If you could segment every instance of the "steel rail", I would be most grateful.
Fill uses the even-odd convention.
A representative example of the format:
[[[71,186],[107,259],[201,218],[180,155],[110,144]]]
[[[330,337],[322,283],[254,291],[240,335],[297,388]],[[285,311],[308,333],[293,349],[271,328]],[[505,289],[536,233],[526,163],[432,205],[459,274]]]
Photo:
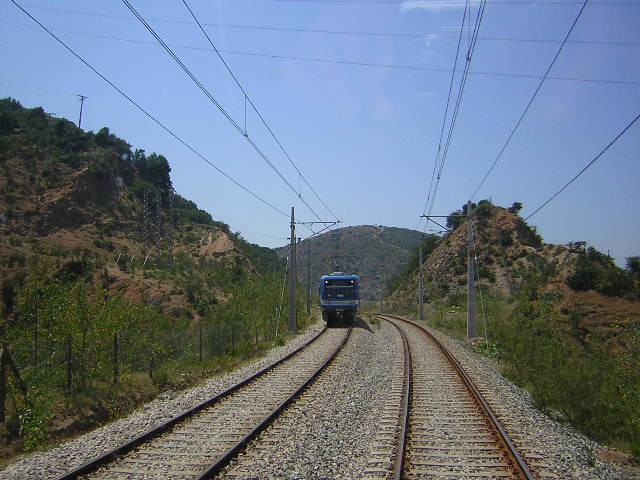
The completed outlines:
[[[403,476],[406,447],[406,440],[408,427],[409,417],[410,402],[412,390],[412,385],[413,367],[412,356],[409,344],[406,334],[397,324],[390,322],[397,330],[400,334],[403,343],[404,361],[404,366],[403,395],[400,408],[401,408],[400,430],[399,433],[395,463],[395,469],[394,480],[401,480]]]
[[[509,463],[519,477],[525,480],[534,480],[535,478],[524,460],[511,440],[508,434],[484,397],[478,389],[457,360],[439,340],[424,327],[416,323],[397,316],[389,315],[379,315],[377,316],[388,321],[389,318],[400,321],[418,328],[422,332],[434,343],[447,359],[457,372],[463,383],[485,415],[488,421],[489,426],[495,434],[508,458]]]
[[[275,420],[285,408],[301,395],[303,391],[315,381],[326,368],[330,365],[346,344],[350,337],[353,327],[350,326],[344,338],[332,354],[312,375],[299,385],[297,389],[287,398],[280,403],[272,412],[267,415],[248,433],[232,447],[222,454],[218,458],[213,464],[211,464],[203,474],[197,477],[197,480],[204,480],[213,478],[218,473],[241,451],[245,448],[248,443]]]
[[[70,480],[93,472],[105,465],[119,458],[144,443],[160,435],[184,420],[209,407],[229,396],[299,353],[317,340],[327,329],[326,325],[320,332],[304,344],[287,355],[213,397],[202,402],[167,421],[154,427],[121,445],[73,469],[58,477],[57,480]]]

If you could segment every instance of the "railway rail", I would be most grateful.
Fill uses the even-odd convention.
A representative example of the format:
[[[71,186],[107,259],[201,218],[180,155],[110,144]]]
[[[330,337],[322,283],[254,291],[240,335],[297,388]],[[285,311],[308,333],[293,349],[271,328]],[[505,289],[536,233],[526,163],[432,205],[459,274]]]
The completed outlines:
[[[60,476],[59,480],[82,478],[195,478],[200,479],[211,478],[225,466],[248,442],[271,422],[324,371],[344,346],[350,337],[351,329],[329,330],[325,328],[315,337],[295,351],[238,384],[165,422],[124,444]]]
[[[383,425],[377,439],[377,446],[371,454],[365,474],[369,478],[505,478],[530,480],[534,478],[526,463],[516,450],[507,433],[480,392],[459,364],[443,345],[422,326],[398,317],[387,315],[377,316],[393,324],[399,332],[403,345],[404,357],[392,398],[383,415]]]

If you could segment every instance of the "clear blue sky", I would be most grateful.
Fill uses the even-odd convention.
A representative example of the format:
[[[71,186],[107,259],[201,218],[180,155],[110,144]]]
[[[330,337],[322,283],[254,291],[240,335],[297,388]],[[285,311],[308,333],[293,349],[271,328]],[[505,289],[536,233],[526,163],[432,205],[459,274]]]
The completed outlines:
[[[421,1],[187,0],[239,80],[301,172],[344,225],[375,224],[419,229],[435,159],[464,5],[462,0]],[[592,160],[640,111],[640,1],[594,1],[588,4],[550,74],[525,118],[490,177],[474,199],[490,198],[499,205],[523,202],[525,217]],[[104,126],[136,147],[165,155],[170,161],[175,189],[249,240],[267,246],[283,245],[288,234],[288,217],[270,209],[233,184],[168,135],[38,27],[10,1],[0,0],[1,96],[12,96],[28,107],[43,106],[48,112],[77,121],[79,106],[76,94],[86,95],[82,128],[96,131]],[[120,1],[24,0],[24,7],[135,100],[229,175],[285,213],[294,205],[301,221],[317,219],[235,130]],[[432,214],[446,214],[466,203],[503,145],[556,52],[582,5],[569,0],[555,2],[495,0],[487,5]],[[640,254],[640,187],[640,125],[639,121],[589,170],[555,200],[530,220],[548,242],[586,241],[624,263],[624,257]],[[136,0],[131,2],[228,112],[244,129],[244,97],[210,47],[181,0],[164,1]],[[246,117],[248,134],[322,219],[333,219],[306,186],[251,110]],[[311,59],[420,68],[395,68],[306,60]],[[479,4],[472,2],[474,19]],[[467,30],[461,48],[467,49]]]

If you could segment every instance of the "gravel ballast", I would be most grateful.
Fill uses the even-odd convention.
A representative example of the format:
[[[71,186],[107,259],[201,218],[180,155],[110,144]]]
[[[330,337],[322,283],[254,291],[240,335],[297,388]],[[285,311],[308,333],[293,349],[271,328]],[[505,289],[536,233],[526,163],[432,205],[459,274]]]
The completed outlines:
[[[348,343],[326,372],[268,428],[251,443],[245,452],[223,472],[222,478],[295,478],[352,479],[361,477],[378,428],[380,414],[384,406],[391,383],[392,367],[398,353],[394,335],[398,335],[387,322],[383,322],[380,329],[358,320]]]
[[[570,426],[553,420],[535,408],[531,395],[502,376],[492,365],[490,360],[471,351],[470,345],[451,338],[430,328],[430,332],[434,334],[458,360],[488,401],[501,422],[505,425],[511,438],[521,454],[532,463],[531,467],[536,478],[549,478],[587,480],[640,479],[638,470],[604,461],[598,453],[606,449],[578,432]]]
[[[223,476],[227,478],[308,478],[353,479],[362,477],[380,425],[379,421],[392,384],[393,366],[399,354],[395,330],[385,321],[378,328],[358,320],[351,339],[329,369],[267,429],[252,442],[244,453],[226,469]],[[458,360],[480,389],[511,436],[518,449],[529,462],[537,478],[579,479],[583,480],[640,478],[638,471],[604,461],[600,454],[605,448],[582,435],[567,425],[554,421],[536,409],[529,394],[506,379],[493,367],[492,361],[472,352],[469,344],[455,340],[432,330]],[[264,357],[228,374],[204,381],[201,385],[187,390],[166,392],[125,418],[113,422],[87,434],[45,451],[22,457],[0,473],[0,479],[41,479],[54,478],[220,392],[277,360],[304,343],[324,326],[318,321],[306,332],[270,352]]]

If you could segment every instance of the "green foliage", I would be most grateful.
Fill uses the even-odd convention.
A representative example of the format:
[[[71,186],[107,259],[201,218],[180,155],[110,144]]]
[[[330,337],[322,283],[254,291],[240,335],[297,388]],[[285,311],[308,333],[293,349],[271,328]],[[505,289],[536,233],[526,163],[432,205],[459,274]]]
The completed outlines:
[[[640,256],[626,257],[626,270],[632,274],[636,279],[640,276]]]
[[[516,226],[516,232],[520,241],[522,244],[536,248],[540,248],[542,245],[542,237],[536,232],[536,228],[529,226],[523,219],[518,218],[518,222]]]
[[[215,225],[216,223],[208,212],[199,209],[195,203],[182,197],[182,196],[176,194],[174,197],[174,209],[177,216],[183,224],[194,224]]]
[[[144,151],[137,149],[130,158],[138,170],[142,179],[157,188],[163,197],[163,206],[166,206],[164,202],[168,201],[168,196],[173,190],[170,174],[171,169],[167,159],[162,155],[155,153],[147,156]]]
[[[627,344],[624,355],[614,357],[584,341],[584,333],[579,326],[580,316],[573,316],[573,327],[565,332],[556,319],[558,314],[555,306],[557,298],[542,291],[542,277],[534,275],[526,277],[519,292],[516,307],[510,317],[494,316],[490,331],[507,376],[530,391],[537,406],[551,415],[557,415],[575,425],[596,440],[624,445],[636,454],[640,453],[640,402],[637,394],[640,383],[639,343],[640,339],[640,327],[637,322],[630,321],[628,328],[620,334],[620,340]]]
[[[463,209],[454,211],[449,214],[446,221],[446,225],[447,229],[451,230],[455,230],[465,221],[464,217],[466,209],[466,204]]]
[[[598,251],[594,247],[590,247],[579,253],[576,260],[574,273],[568,277],[567,284],[573,289],[577,291],[594,290],[604,295],[613,296],[627,296],[638,299],[639,291],[637,285],[635,285],[631,273],[623,270],[616,266],[612,258]]]
[[[276,314],[282,277],[279,273],[248,277],[243,271],[228,271],[214,261],[203,259],[204,269],[199,270],[191,257],[183,253],[176,256],[176,268],[198,274],[185,276],[183,287],[201,318],[197,323],[184,316],[172,319],[152,306],[128,301],[119,296],[110,297],[103,291],[87,283],[88,276],[82,252],[74,252],[74,259],[57,268],[44,260],[32,261],[29,275],[21,281],[7,279],[3,283],[3,313],[6,319],[4,328],[0,329],[0,341],[11,344],[14,358],[29,388],[29,394],[24,398],[14,384],[9,387],[17,408],[9,412],[12,430],[27,449],[37,448],[48,440],[50,420],[63,401],[66,409],[79,409],[88,402],[95,408],[115,413],[122,411],[121,390],[144,374],[152,388],[173,388],[187,386],[186,376],[196,380],[205,362],[221,365],[252,357],[275,343],[282,343],[286,330],[287,311],[281,312],[279,325]],[[234,279],[227,304],[219,304],[211,288],[220,281],[221,274]],[[117,334],[119,380],[114,384],[114,348]],[[298,312],[304,311],[304,294],[300,290]],[[310,320],[299,312],[299,327],[303,327]],[[202,271],[210,272],[210,276],[202,277]]]
[[[508,209],[509,212],[514,214],[518,214],[523,207],[523,204],[520,202],[514,202]]]

